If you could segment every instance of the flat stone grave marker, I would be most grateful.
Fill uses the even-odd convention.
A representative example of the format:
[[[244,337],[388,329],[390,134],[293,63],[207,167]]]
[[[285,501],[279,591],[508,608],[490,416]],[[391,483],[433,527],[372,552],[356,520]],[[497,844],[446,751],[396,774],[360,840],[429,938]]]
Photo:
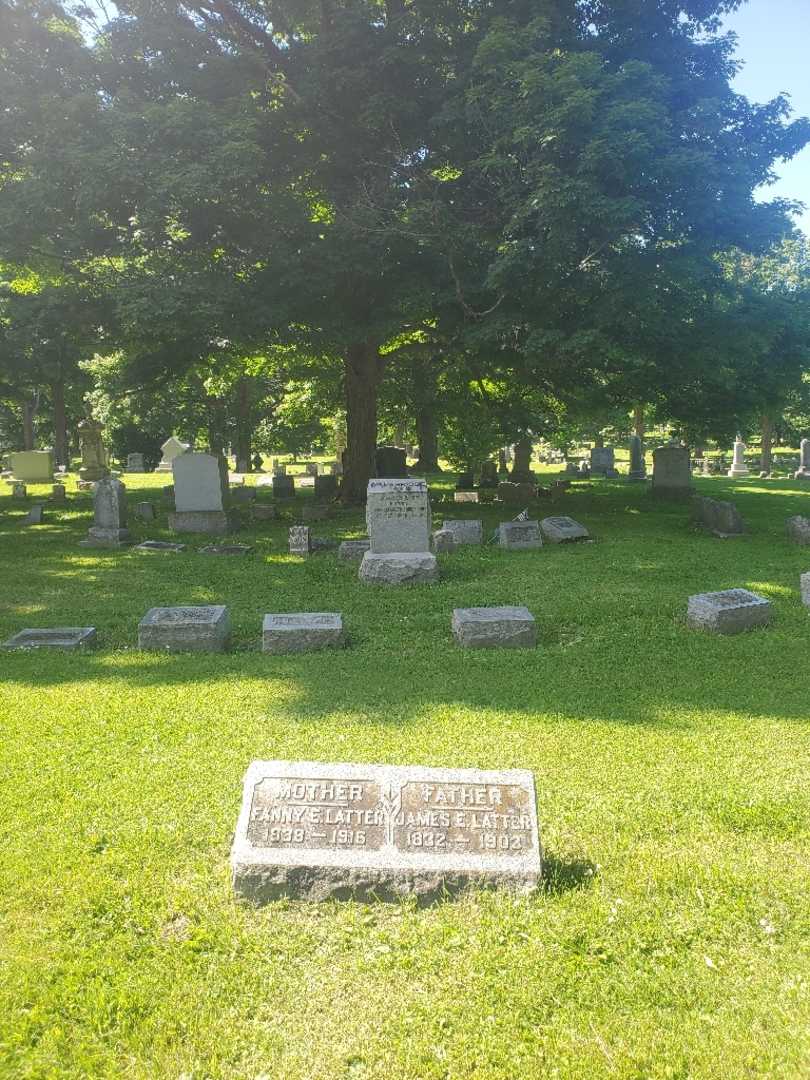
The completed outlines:
[[[224,652],[230,638],[230,621],[227,607],[220,605],[186,607],[156,607],[149,610],[138,625],[138,647],[143,650],[177,652]]]
[[[473,887],[503,887],[522,894],[535,891],[541,878],[542,866],[533,773],[525,770],[498,771],[296,761],[252,761],[244,778],[242,805],[230,853],[235,894],[259,905],[277,898],[394,900],[413,895],[425,903]]]
[[[50,648],[70,650],[84,648],[94,645],[98,639],[95,627],[57,627],[55,628],[29,628],[21,630],[2,644],[2,648],[9,649],[27,649]]]
[[[44,508],[42,504],[37,503],[30,506],[23,521],[23,525],[38,525],[43,524],[43,518]]]
[[[186,550],[186,545],[184,544],[165,541],[151,540],[147,540],[135,546],[134,550],[149,551],[168,551],[178,553]]]
[[[535,646],[537,638],[535,619],[525,606],[505,606],[503,607],[482,607],[463,609],[454,609],[451,622],[452,632],[458,644],[466,648],[498,647],[531,648]]]
[[[501,547],[511,550],[535,549],[541,547],[543,542],[538,521],[512,521],[500,523],[498,530],[498,542]]]
[[[466,545],[481,545],[483,541],[483,522],[479,519],[472,520],[458,519],[444,519],[440,531],[450,531],[453,535],[457,546]]]
[[[731,589],[716,592],[692,595],[688,598],[687,624],[694,629],[703,629],[722,634],[733,634],[771,623],[773,616],[773,606],[769,600],[746,589]]]
[[[568,516],[553,516],[541,519],[539,526],[544,538],[552,543],[571,542],[590,539],[590,534],[586,528]]]
[[[479,503],[479,493],[476,491],[455,491],[453,494],[454,503]]]
[[[342,561],[352,561],[361,560],[365,554],[370,548],[370,540],[348,540],[341,542],[338,551],[338,558]]]
[[[208,545],[199,549],[199,553],[206,555],[223,556],[245,556],[251,554],[255,551],[255,547],[248,545],[233,544],[231,545]]]
[[[332,647],[340,647],[345,643],[342,616],[338,613],[293,613],[289,614],[266,614],[263,623],[262,652],[279,654],[316,651]]]

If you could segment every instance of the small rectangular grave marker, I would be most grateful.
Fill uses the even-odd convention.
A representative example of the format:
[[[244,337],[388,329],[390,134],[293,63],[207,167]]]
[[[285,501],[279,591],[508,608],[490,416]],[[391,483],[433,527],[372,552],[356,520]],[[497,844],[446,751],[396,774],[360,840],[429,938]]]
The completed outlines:
[[[187,549],[185,544],[163,541],[151,540],[147,540],[136,546],[133,550],[152,551],[160,551],[181,552]]]
[[[43,504],[33,504],[29,509],[23,522],[24,525],[38,525],[43,524]]]
[[[589,539],[589,533],[586,528],[568,516],[554,516],[542,519],[539,524],[543,537],[551,543],[561,543]]]
[[[33,649],[42,648],[77,649],[91,646],[95,644],[97,640],[96,630],[92,627],[55,627],[57,628],[36,629],[28,628],[19,632],[3,643],[2,647],[8,649]]]
[[[477,491],[454,491],[454,503],[479,503],[479,495]]]
[[[448,531],[452,533],[457,546],[466,545],[481,545],[483,541],[483,524],[481,519],[470,520],[460,519],[444,519],[440,531]]]
[[[688,600],[687,623],[692,629],[703,629],[723,634],[733,634],[771,623],[773,616],[773,607],[769,600],[746,589],[731,589],[721,591],[690,596]]]
[[[208,545],[199,549],[199,553],[207,555],[228,556],[245,556],[254,552],[255,549],[249,545],[232,544],[234,545]]]
[[[283,653],[315,651],[331,647],[341,647],[344,643],[344,635],[342,617],[340,613],[293,613],[289,614],[268,614],[264,616],[263,627],[262,650],[268,653]]]
[[[537,636],[535,619],[525,606],[505,606],[501,607],[483,607],[463,609],[454,609],[451,622],[452,632],[458,644],[466,648],[487,648],[498,647],[531,648],[536,645]]]
[[[538,521],[514,521],[500,523],[498,531],[498,541],[500,546],[507,549],[516,550],[540,548],[543,544]]]
[[[342,561],[349,561],[360,560],[370,548],[370,540],[349,540],[341,542],[338,551],[338,558]]]
[[[192,651],[223,652],[227,646],[230,635],[230,621],[227,607],[218,605],[188,607],[158,607],[150,609],[140,622],[138,629],[138,647],[145,650],[175,652]]]
[[[286,896],[316,900],[353,897],[360,900],[397,899],[411,894],[428,901],[473,886],[502,886],[524,893],[536,890],[542,871],[533,773],[523,770],[485,771],[480,770],[284,761],[253,761],[244,778],[243,800],[230,857],[235,893],[258,904]]]
[[[289,530],[289,554],[308,556],[312,550],[311,535],[310,530],[308,526],[292,526]]]

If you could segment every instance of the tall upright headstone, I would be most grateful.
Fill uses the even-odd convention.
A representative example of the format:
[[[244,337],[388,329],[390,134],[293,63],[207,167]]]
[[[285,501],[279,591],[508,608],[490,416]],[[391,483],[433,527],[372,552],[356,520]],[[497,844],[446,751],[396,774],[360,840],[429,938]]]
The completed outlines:
[[[635,434],[630,437],[630,459],[629,480],[635,482],[642,481],[646,481],[646,468],[643,445],[641,438]]]
[[[156,469],[157,472],[172,472],[174,459],[179,456],[185,453],[189,450],[189,444],[184,443],[175,436],[171,436],[161,445],[162,458]]]
[[[653,455],[652,493],[657,496],[677,498],[690,496],[692,492],[691,481],[690,454],[687,447],[670,444],[655,448]]]
[[[747,448],[738,434],[735,441],[732,465],[727,475],[731,478],[749,476],[749,471],[745,463],[744,455]]]
[[[127,455],[126,472],[131,473],[141,473],[145,471],[145,463],[143,453],[138,452],[134,452]]]
[[[169,525],[174,531],[222,534],[228,531],[228,474],[226,460],[220,455],[192,452],[186,452],[175,456],[173,464],[175,511],[169,515]]]
[[[799,468],[794,474],[794,479],[810,479],[810,439],[804,438],[800,444],[800,463]]]
[[[590,470],[592,475],[605,476],[611,475],[615,473],[614,451],[613,447],[593,447],[590,451]]]
[[[127,519],[126,502],[126,488],[116,477],[106,476],[96,481],[93,495],[94,511],[94,525],[89,529],[87,539],[80,542],[81,546],[91,547],[118,548],[130,542],[131,536],[126,526]]]
[[[42,450],[38,451],[22,451],[9,454],[9,462],[13,479],[22,483],[52,483],[54,476],[54,455],[52,450]]]
[[[435,556],[430,551],[431,514],[427,485],[424,479],[371,479],[368,485],[366,514],[370,547],[360,566],[359,576],[361,581],[385,584],[414,584],[438,581],[438,566]]]
[[[102,434],[105,426],[90,416],[78,424],[82,463],[79,470],[80,480],[94,482],[109,474],[107,453],[103,443]]]

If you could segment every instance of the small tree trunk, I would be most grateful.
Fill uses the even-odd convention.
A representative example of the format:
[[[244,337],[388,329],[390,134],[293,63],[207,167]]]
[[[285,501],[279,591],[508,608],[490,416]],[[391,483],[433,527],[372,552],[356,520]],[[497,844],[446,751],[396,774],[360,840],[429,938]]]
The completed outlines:
[[[413,469],[427,473],[435,473],[441,471],[438,460],[438,427],[435,409],[432,405],[424,404],[417,407],[415,413],[416,428],[419,450],[419,458],[415,464]]]
[[[635,404],[633,412],[633,418],[634,432],[639,438],[643,440],[645,435],[645,410],[643,404]]]
[[[54,444],[57,464],[67,467],[69,463],[68,458],[68,445],[65,400],[65,389],[64,380],[60,375],[52,384]]]
[[[376,475],[375,456],[377,433],[377,414],[378,394],[381,372],[377,347],[368,341],[349,346],[344,357],[347,439],[344,474],[341,486],[341,501],[348,503],[361,503],[365,501],[369,479]]]
[[[768,473],[772,471],[773,427],[772,417],[768,414],[763,414],[761,418],[761,458],[760,467],[761,471]]]
[[[35,446],[34,417],[39,405],[39,393],[35,392],[30,399],[25,399],[22,404],[23,436],[23,450],[33,450]]]
[[[236,466],[236,471],[242,473],[251,471],[252,434],[250,428],[250,388],[248,378],[243,376],[238,382],[237,389],[236,444],[235,448]]]
[[[515,443],[514,450],[514,459],[511,474],[512,480],[516,482],[532,481],[534,478],[531,469],[531,464],[532,442],[528,436],[524,436]]]
[[[594,439],[594,448],[604,448],[604,438],[602,434],[597,434]]]

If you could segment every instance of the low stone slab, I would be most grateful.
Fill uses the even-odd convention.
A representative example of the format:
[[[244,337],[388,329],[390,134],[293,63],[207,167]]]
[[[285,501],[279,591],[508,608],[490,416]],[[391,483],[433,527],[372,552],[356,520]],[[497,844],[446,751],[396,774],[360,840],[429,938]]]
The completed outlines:
[[[748,590],[742,589],[730,589],[716,592],[692,595],[688,598],[687,624],[694,629],[701,629],[723,634],[733,634],[771,623],[773,616],[773,606],[769,600]]]
[[[448,531],[452,533],[457,546],[468,545],[481,545],[483,541],[483,522],[479,519],[472,520],[458,519],[444,519],[441,531]]]
[[[44,508],[42,504],[33,504],[27,512],[26,516],[23,520],[23,525],[39,525],[43,523]]]
[[[463,609],[454,609],[451,622],[452,632],[458,644],[466,648],[503,647],[522,648],[533,648],[537,639],[535,619],[525,606],[506,607],[483,607]]]
[[[414,585],[434,583],[439,580],[439,571],[435,555],[429,552],[383,553],[375,553],[368,551],[363,557],[359,571],[359,579],[366,584],[385,585]]]
[[[221,652],[226,649],[230,636],[230,621],[227,607],[219,605],[188,607],[158,607],[150,609],[139,623],[138,632],[138,646],[143,650],[177,652]]]
[[[294,613],[290,614],[266,614],[263,623],[262,652],[278,654],[316,651],[333,647],[340,647],[345,643],[342,616],[338,613]]]
[[[176,532],[186,532],[216,535],[225,535],[230,529],[231,525],[225,511],[179,511],[169,513],[169,528]]]
[[[254,553],[254,546],[246,545],[234,544],[232,545],[208,545],[199,549],[199,553],[206,555],[225,556],[244,556]]]
[[[511,550],[518,550],[533,549],[541,547],[543,542],[538,521],[512,521],[500,523],[498,530],[498,542],[501,547]]]
[[[57,627],[44,629],[36,628],[23,629],[1,644],[3,649],[31,649],[46,648],[68,650],[85,648],[95,645],[97,641],[97,635],[95,627]]]
[[[717,500],[704,496],[698,496],[693,501],[693,516],[697,523],[716,537],[725,538],[742,535],[745,529],[742,517],[734,504],[730,502]]]
[[[555,516],[545,518],[540,521],[539,526],[544,538],[552,543],[572,542],[589,539],[590,535],[586,528],[568,516]]]
[[[366,553],[370,550],[370,541],[366,539],[364,540],[349,540],[341,542],[338,549],[338,558],[342,561],[356,561],[361,560]]]
[[[810,545],[810,518],[797,515],[787,519],[786,526],[789,539],[798,544],[804,546]]]
[[[523,894],[535,891],[541,878],[542,866],[533,773],[525,770],[496,771],[288,761],[253,761],[245,774],[242,804],[230,856],[235,894],[259,905],[278,898],[392,900],[414,895],[425,903],[473,887],[503,887]]]
[[[457,546],[455,534],[451,530],[441,529],[433,532],[431,536],[431,548],[434,554],[438,554],[451,553],[455,552]]]
[[[454,503],[479,503],[479,495],[477,491],[454,491]]]
[[[168,551],[178,553],[186,550],[186,545],[183,544],[165,541],[147,540],[135,546],[134,550],[149,551]]]

